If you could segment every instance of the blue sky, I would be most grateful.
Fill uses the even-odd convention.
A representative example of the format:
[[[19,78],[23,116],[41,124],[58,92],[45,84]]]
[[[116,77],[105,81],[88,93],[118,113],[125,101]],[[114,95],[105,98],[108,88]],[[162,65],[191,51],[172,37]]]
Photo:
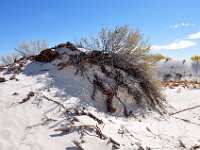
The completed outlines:
[[[161,53],[169,57],[176,58],[188,58],[196,54],[200,56],[200,21],[199,17],[200,11],[199,7],[200,5],[200,0],[70,0],[8,0],[1,0],[0,9],[0,55],[9,54],[13,52],[13,48],[20,42],[33,39],[37,39],[41,40],[44,39],[48,41],[50,47],[65,42],[80,38],[84,36],[88,36],[92,33],[96,34],[102,27],[114,28],[119,25],[128,24],[136,28],[139,28],[145,37],[150,37],[150,42],[152,46],[152,53]]]

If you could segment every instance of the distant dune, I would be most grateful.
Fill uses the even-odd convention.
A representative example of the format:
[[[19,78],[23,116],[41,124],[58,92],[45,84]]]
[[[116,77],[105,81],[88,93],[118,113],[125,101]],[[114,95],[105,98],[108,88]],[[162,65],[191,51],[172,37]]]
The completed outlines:
[[[191,81],[192,80],[199,81],[200,77],[200,62],[195,62],[191,60],[162,60],[156,63],[156,70],[158,77],[162,80],[187,80]]]

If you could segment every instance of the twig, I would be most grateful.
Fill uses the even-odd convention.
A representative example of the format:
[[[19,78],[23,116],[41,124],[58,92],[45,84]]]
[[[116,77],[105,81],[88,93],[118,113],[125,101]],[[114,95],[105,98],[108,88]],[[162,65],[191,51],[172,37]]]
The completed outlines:
[[[100,124],[104,123],[103,122],[103,121],[92,114],[90,112],[80,111],[76,109],[74,109],[76,115],[81,116],[82,115],[86,115],[96,121]]]
[[[189,150],[193,150],[200,149],[200,145],[196,145],[192,146]]]
[[[29,93],[26,98],[25,98],[20,102],[18,103],[20,104],[24,103],[29,100],[31,100],[29,99],[35,95],[34,92],[30,91],[32,92],[29,92]]]
[[[66,110],[66,107],[62,104],[57,101],[54,100],[43,95],[43,98],[48,99],[46,100],[51,101],[57,104],[62,107],[62,108]]]
[[[176,114],[190,110],[195,109],[199,107],[200,107],[200,105],[198,105],[196,106],[187,108],[173,113],[168,114],[171,116],[175,114]]]
[[[77,146],[78,150],[84,150],[81,145],[82,144],[77,141],[73,141],[73,143]]]
[[[72,126],[64,128],[55,129],[54,131],[61,131],[61,132],[66,134],[73,130],[73,131],[78,130],[83,130],[83,129],[87,130],[91,132],[93,131],[98,135],[100,139],[104,140],[108,140],[107,139],[112,143],[114,147],[120,147],[120,144],[110,137],[108,137],[104,134],[103,134],[98,126],[90,125],[80,125],[78,126]]]

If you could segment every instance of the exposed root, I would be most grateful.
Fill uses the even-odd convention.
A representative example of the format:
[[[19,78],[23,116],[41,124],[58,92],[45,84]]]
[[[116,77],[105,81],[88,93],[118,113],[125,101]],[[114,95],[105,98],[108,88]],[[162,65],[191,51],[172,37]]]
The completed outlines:
[[[115,109],[112,105],[112,101],[115,94],[113,90],[111,89],[106,89],[106,88],[103,83],[103,81],[99,78],[97,74],[94,74],[94,81],[93,79],[94,90],[96,90],[96,88],[100,91],[105,95],[107,95],[107,101],[106,99],[107,107],[107,111],[112,113],[116,112],[116,107]],[[93,96],[94,98],[94,93],[95,93],[93,90]]]

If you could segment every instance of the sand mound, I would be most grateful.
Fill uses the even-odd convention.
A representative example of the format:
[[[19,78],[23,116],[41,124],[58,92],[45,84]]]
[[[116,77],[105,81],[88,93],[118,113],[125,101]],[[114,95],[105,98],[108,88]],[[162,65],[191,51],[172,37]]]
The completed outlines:
[[[124,116],[129,116],[134,115],[135,108],[149,109],[150,110],[152,109],[157,110],[162,109],[162,104],[164,100],[158,89],[157,89],[149,76],[142,70],[137,66],[130,63],[123,59],[119,56],[113,53],[104,52],[96,51],[85,52],[78,50],[75,46],[68,42],[66,44],[62,44],[57,46],[55,50],[49,49],[45,50],[35,57],[37,61],[44,62],[48,62],[56,59],[59,54],[60,58],[56,60],[60,62],[57,65],[59,70],[66,68],[73,67],[76,71],[75,75],[80,74],[82,78],[86,78],[93,87],[93,91],[94,92],[90,93],[92,101],[100,100],[106,103],[107,112],[114,113],[121,111],[122,108]],[[54,53],[55,55],[51,54]]]

